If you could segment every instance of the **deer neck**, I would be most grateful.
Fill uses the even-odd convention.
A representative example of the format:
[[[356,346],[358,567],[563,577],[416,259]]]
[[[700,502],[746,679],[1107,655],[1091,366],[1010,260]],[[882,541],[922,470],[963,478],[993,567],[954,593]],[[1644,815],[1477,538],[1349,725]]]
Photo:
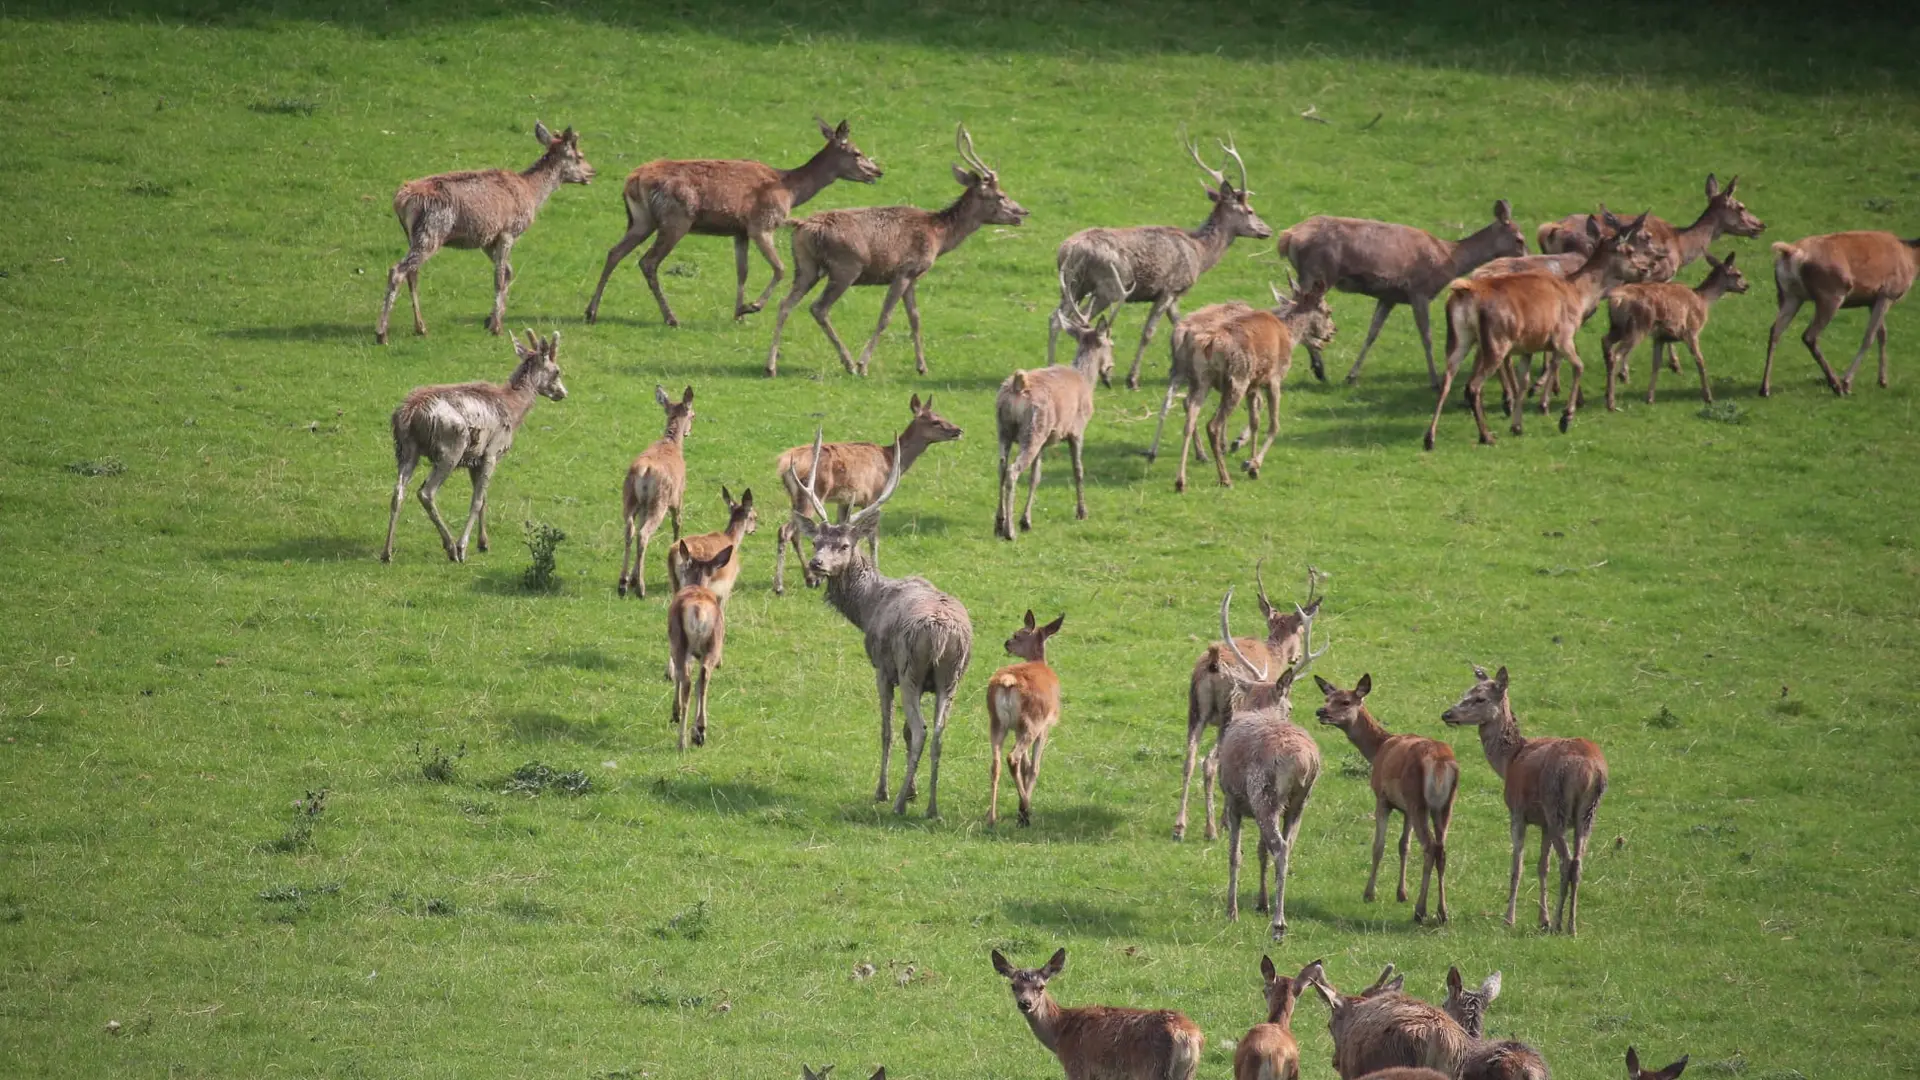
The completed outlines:
[[[1385,741],[1392,736],[1377,721],[1366,707],[1360,706],[1354,722],[1346,730],[1347,737],[1369,763],[1373,761]]]
[[[508,417],[511,428],[517,430],[539,395],[532,385],[530,366],[524,365],[513,374],[501,391],[501,396],[507,407]]]
[[[1697,296],[1707,305],[1712,305],[1726,294],[1729,284],[1728,280],[1720,274],[1716,273],[1711,275],[1699,286],[1694,289]]]
[[[518,175],[527,183],[535,198],[535,206],[542,205],[562,183],[561,177],[562,161],[558,155],[548,154]]]
[[[1608,244],[1600,244],[1580,266],[1565,277],[1567,283],[1580,291],[1586,302],[1585,310],[1591,311],[1602,293],[1614,286],[1621,284],[1623,280],[1613,272],[1614,253]]]
[[[1266,1022],[1270,1024],[1275,1024],[1285,1028],[1290,1028],[1291,1019],[1298,996],[1294,994],[1288,994],[1284,1000],[1270,1006]]]
[[[1097,378],[1100,370],[1100,352],[1096,349],[1090,349],[1082,348],[1077,350],[1071,365],[1073,369],[1090,383]]]
[[[743,515],[738,518],[730,521],[724,532],[729,538],[733,545],[737,547],[745,538],[748,518]]]
[[[910,425],[896,441],[901,458],[900,469],[902,476],[912,467],[918,457],[922,455],[931,444],[922,438],[915,435]],[[882,454],[890,470],[895,447],[881,447]]]
[[[1481,739],[1486,757],[1494,771],[1504,779],[1509,765],[1513,758],[1527,743],[1520,731],[1509,701],[1503,698],[1500,705],[1500,720],[1480,726]]]
[[[1678,250],[1674,253],[1681,265],[1693,262],[1717,239],[1721,232],[1711,203],[1692,224],[1675,231]]]
[[[780,171],[780,182],[790,194],[790,207],[800,207],[837,179],[830,163],[833,148],[826,145],[806,162],[795,169]]]
[[[1493,259],[1499,254],[1498,244],[1504,230],[1501,222],[1497,221],[1459,241],[1450,244],[1449,274],[1453,276],[1463,275]]]
[[[936,225],[940,233],[939,254],[943,255],[955,249],[984,223],[988,208],[982,200],[974,198],[970,189],[953,203],[934,215]]]
[[[1031,1030],[1039,1042],[1050,1051],[1058,1052],[1058,1033],[1057,1028],[1062,1009],[1052,998],[1050,993],[1044,993],[1034,1010],[1025,1014]]]
[[[1233,234],[1222,224],[1226,211],[1224,203],[1217,203],[1214,211],[1205,222],[1187,234],[1195,243],[1200,257],[1200,269],[1203,273],[1216,265],[1233,239]]]
[[[829,578],[826,588],[826,600],[854,625],[864,630],[866,618],[871,609],[873,599],[883,588],[887,581],[867,559],[856,550],[850,563],[842,572]]]

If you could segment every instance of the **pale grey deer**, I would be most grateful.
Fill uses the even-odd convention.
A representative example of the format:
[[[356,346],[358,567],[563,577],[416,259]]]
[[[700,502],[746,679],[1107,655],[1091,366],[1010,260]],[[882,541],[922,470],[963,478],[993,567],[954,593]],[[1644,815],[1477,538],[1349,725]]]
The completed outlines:
[[[1502,974],[1496,970],[1476,989],[1467,990],[1457,967],[1450,967],[1447,978],[1447,995],[1442,1009],[1462,1027],[1471,1040],[1461,1058],[1458,1075],[1461,1080],[1550,1080],[1550,1072],[1541,1054],[1532,1046],[1517,1040],[1492,1040],[1484,1037],[1484,1020],[1486,1009],[1499,994],[1502,986]]]
[[[421,265],[442,247],[485,250],[494,265],[495,301],[486,325],[491,334],[501,334],[507,293],[513,277],[509,254],[516,240],[531,224],[542,205],[562,183],[590,184],[596,172],[579,151],[577,135],[570,126],[557,137],[537,121],[533,135],[546,150],[538,161],[520,173],[499,169],[443,173],[407,182],[394,193],[393,210],[409,240],[408,254],[390,269],[385,296],[376,328],[376,343],[386,344],[390,316],[402,279],[408,286],[416,335],[428,332],[420,311],[418,282]]]
[[[1033,501],[1041,473],[1041,458],[1044,450],[1064,440],[1069,447],[1076,491],[1076,518],[1085,519],[1083,444],[1085,431],[1093,413],[1093,385],[1096,378],[1112,369],[1111,315],[1097,322],[1088,318],[1086,310],[1075,303],[1066,330],[1075,339],[1076,351],[1072,366],[1016,371],[1002,382],[995,403],[1000,454],[996,535],[1010,541],[1015,538],[1013,508],[1016,486],[1021,472],[1031,470],[1026,505],[1019,519],[1019,529],[1030,530]]]
[[[1447,1076],[1457,1076],[1459,1065],[1472,1041],[1460,1024],[1440,1008],[1388,988],[1393,965],[1389,965],[1380,982],[1357,995],[1344,995],[1330,984],[1318,960],[1301,977],[1316,990],[1330,1008],[1329,1028],[1333,1044],[1333,1066],[1342,1080],[1354,1080],[1390,1068],[1429,1068]]]
[[[479,527],[479,551],[486,552],[489,542],[485,520],[488,486],[500,458],[510,449],[516,431],[539,395],[562,401],[567,393],[557,361],[560,332],[543,341],[529,328],[525,345],[511,338],[520,363],[504,386],[485,382],[420,387],[410,392],[392,415],[391,423],[398,474],[391,502],[389,527],[380,560],[391,562],[398,517],[408,484],[422,456],[434,463],[432,471],[417,495],[439,534],[450,561],[463,562],[475,524]],[[469,470],[473,488],[469,517],[456,542],[437,509],[434,496],[455,467]]]

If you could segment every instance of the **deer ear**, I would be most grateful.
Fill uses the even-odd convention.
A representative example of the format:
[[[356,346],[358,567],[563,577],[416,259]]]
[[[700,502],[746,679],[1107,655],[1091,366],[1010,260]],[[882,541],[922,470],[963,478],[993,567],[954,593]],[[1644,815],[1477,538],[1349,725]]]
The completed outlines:
[[[681,401],[683,405],[692,403],[694,397],[694,390],[690,385],[685,387]]]
[[[749,487],[748,489],[744,489],[740,502],[741,508],[752,508],[754,499],[752,491]]]
[[[1489,680],[1489,676],[1485,669],[1477,664],[1469,664],[1476,679],[1483,681]]]
[[[992,950],[991,955],[991,961],[996,972],[1005,977],[1011,977],[1014,969],[1004,956],[997,950]]]
[[[1041,970],[1042,979],[1050,979],[1060,973],[1064,968],[1066,962],[1067,954],[1065,948],[1059,948]]]
[[[1705,184],[1705,193],[1707,198],[1712,199],[1719,195],[1720,191],[1718,183],[1714,174],[1710,173],[1706,179]]]
[[[881,1066],[871,1075],[870,1080],[886,1080],[886,1070],[884,1066]]]
[[[1730,251],[1729,255],[1722,261],[1721,265],[1729,268],[1733,267],[1737,253]]]
[[[1308,616],[1316,615],[1320,607],[1324,597],[1316,597],[1307,604],[1303,609]]]
[[[834,138],[835,129],[829,125],[824,119],[816,115],[815,120],[822,137],[830,140]]]
[[[1628,1046],[1626,1053],[1626,1066],[1631,1080],[1638,1080],[1640,1072],[1636,1049],[1632,1046]]]
[[[843,118],[834,131],[834,135],[838,138],[844,140],[850,136],[850,128],[847,120]]]
[[[1337,691],[1337,687],[1330,683],[1322,677],[1316,674],[1314,677],[1316,684],[1323,694],[1330,696]]]
[[[722,490],[723,500],[730,508],[735,505],[735,501],[731,495],[727,486],[723,483]]]
[[[818,1080],[817,1075],[810,1070],[804,1063],[802,1067],[803,1080]]]
[[[1269,982],[1274,982],[1277,978],[1277,972],[1269,956],[1263,954],[1261,962],[1261,971],[1264,979]]]
[[[952,168],[953,176],[957,183],[965,187],[973,187],[980,183],[980,175],[970,170],[955,164]]]
[[[922,411],[922,404],[919,396],[916,392],[910,399],[910,409],[913,413],[917,414]]]
[[[686,540],[682,539],[675,544],[675,548],[680,556],[683,560],[692,560],[692,554]]]
[[[818,525],[810,518],[795,512],[791,517],[792,524],[811,541],[818,537]]]
[[[1725,188],[1723,194],[1729,197],[1732,196],[1740,178],[1736,175],[1730,179]]]
[[[1601,239],[1602,233],[1598,219],[1592,215],[1588,215],[1586,222],[1586,231],[1589,238],[1597,241]]]
[[[1283,696],[1289,694],[1295,678],[1295,670],[1291,667],[1284,669],[1275,683],[1276,691]]]
[[[552,145],[554,137],[544,123],[537,120],[534,131],[534,136],[542,147]]]
[[[578,138],[578,133],[569,125],[563,132],[561,137],[563,141],[577,148]]]
[[[1059,617],[1044,626],[1042,630],[1045,635],[1050,637],[1058,632],[1061,628],[1064,622],[1065,616],[1063,612]]]
[[[724,567],[731,559],[735,549],[732,544],[718,552],[711,560],[708,560],[709,564],[716,567]]]
[[[1323,983],[1314,978],[1308,982],[1330,1008],[1337,1008],[1339,1003],[1337,997],[1333,991]]]
[[[1503,198],[1494,203],[1494,216],[1497,221],[1508,224],[1512,219],[1511,205],[1509,200]]]
[[[1364,698],[1371,692],[1371,682],[1370,673],[1363,673],[1355,688],[1355,693]]]
[[[1710,252],[1703,252],[1703,256],[1713,270],[1719,270],[1724,264],[1713,256]]]
[[[1689,1060],[1688,1056],[1684,1056],[1677,1061],[1662,1069],[1659,1074],[1660,1080],[1674,1080],[1682,1074]]]
[[[656,385],[656,402],[663,407],[669,407],[671,404],[671,399],[663,385]]]
[[[1033,612],[1030,608],[1026,610],[1024,618],[1024,629],[1030,631],[1035,629],[1036,625],[1036,620]]]
[[[1497,688],[1503,692],[1507,689],[1509,682],[1509,672],[1503,664],[1496,672],[1493,680]]]
[[[546,351],[549,356],[557,357],[557,354],[560,342],[561,332],[557,329],[551,334],[546,347]]]
[[[1449,997],[1456,997],[1463,991],[1463,980],[1457,966],[1450,966],[1446,979]]]

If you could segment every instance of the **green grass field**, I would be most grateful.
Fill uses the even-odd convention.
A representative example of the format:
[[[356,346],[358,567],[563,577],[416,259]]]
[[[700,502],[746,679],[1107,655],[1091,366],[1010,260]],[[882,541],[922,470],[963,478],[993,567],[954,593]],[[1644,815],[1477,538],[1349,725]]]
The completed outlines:
[[[1448,965],[1506,975],[1491,1031],[1532,1041],[1562,1078],[1618,1077],[1626,1045],[1712,1078],[1911,1075],[1920,1069],[1916,828],[1920,308],[1891,314],[1894,386],[1831,397],[1792,331],[1768,401],[1755,396],[1773,300],[1767,242],[1854,227],[1920,232],[1920,105],[1913,24],[1741,7],[1156,7],[1127,0],[1089,12],[1066,5],[531,6],[0,6],[0,109],[14,135],[0,166],[0,454],[0,1074],[23,1076],[795,1077],[802,1061],[912,1080],[1058,1075],[986,960],[992,947],[1027,965],[1066,945],[1060,1000],[1182,1008],[1208,1032],[1203,1078],[1227,1077],[1233,1041],[1259,1017],[1259,955],[1361,986],[1390,960],[1436,1000]],[[1237,137],[1262,216],[1277,229],[1316,212],[1381,217],[1463,236],[1504,196],[1527,227],[1594,203],[1691,221],[1705,174],[1736,175],[1766,237],[1730,241],[1755,288],[1718,306],[1703,341],[1725,412],[1703,418],[1690,369],[1644,406],[1645,351],[1619,414],[1598,406],[1598,326],[1582,334],[1590,401],[1564,436],[1547,421],[1481,449],[1465,412],[1449,410],[1434,454],[1418,446],[1432,404],[1410,319],[1396,312],[1360,387],[1315,384],[1299,358],[1263,477],[1173,494],[1173,460],[1143,460],[1166,358],[1164,327],[1140,393],[1100,392],[1088,445],[1090,519],[1076,523],[1065,452],[1050,454],[1032,534],[994,541],[993,389],[1010,369],[1042,363],[1057,241],[1088,224],[1199,223],[1207,207],[1174,133]],[[1277,597],[1324,569],[1331,650],[1315,670],[1344,685],[1371,671],[1385,725],[1449,738],[1462,760],[1448,928],[1415,928],[1407,904],[1362,904],[1372,806],[1360,761],[1335,730],[1314,727],[1327,761],[1294,857],[1287,942],[1273,946],[1257,913],[1226,923],[1223,843],[1173,842],[1188,666],[1215,633],[1218,598],[1264,555]],[[921,287],[932,375],[917,378],[901,317],[864,382],[848,377],[804,313],[790,323],[778,382],[761,377],[772,312],[733,324],[730,244],[691,237],[663,277],[684,328],[665,330],[633,262],[620,269],[591,328],[580,314],[621,224],[620,179],[652,157],[746,156],[795,165],[818,147],[811,116],[843,117],[888,173],[877,187],[833,186],[806,208],[949,201],[952,125],[963,119],[1030,221],[968,240]],[[405,250],[388,204],[400,181],[441,170],[530,164],[533,121],[576,126],[600,180],[558,192],[517,247],[508,325],[562,330],[567,401],[538,403],[493,482],[494,551],[453,566],[410,500],[393,565],[376,562],[393,474],[387,414],[411,386],[508,375],[512,352],[479,328],[492,297],[484,256],[444,251],[422,273],[430,337],[371,344],[385,271]],[[885,513],[884,569],[925,575],[969,606],[977,648],[947,740],[939,822],[873,805],[877,705],[859,634],[810,591],[770,592],[778,450],[811,437],[890,439],[918,391],[968,434],[927,454]],[[654,384],[697,387],[687,524],[720,527],[719,485],[751,486],[769,508],[733,603],[709,746],[681,756],[668,723],[663,546],[654,550],[647,601],[615,597],[623,468],[660,428]],[[1503,925],[1507,818],[1476,739],[1437,720],[1470,684],[1469,662],[1509,665],[1525,730],[1598,740],[1612,766],[1574,940]],[[1051,651],[1068,696],[1027,828],[986,829],[985,681],[1024,609],[1068,618]],[[1270,245],[1240,241],[1184,305],[1262,296],[1281,268]],[[563,528],[557,592],[523,589],[522,520]],[[1325,1006],[1309,999],[1296,1015],[1306,1077],[1331,1077]],[[588,792],[528,794],[511,777],[531,761],[587,775]],[[1337,295],[1336,371],[1360,344],[1372,302]],[[851,342],[870,331],[881,290],[857,289],[835,312]],[[1826,337],[1829,356],[1851,357],[1864,316],[1846,312]],[[1116,330],[1123,366],[1139,333],[1139,307]],[[466,479],[453,479],[441,506],[464,514]]]

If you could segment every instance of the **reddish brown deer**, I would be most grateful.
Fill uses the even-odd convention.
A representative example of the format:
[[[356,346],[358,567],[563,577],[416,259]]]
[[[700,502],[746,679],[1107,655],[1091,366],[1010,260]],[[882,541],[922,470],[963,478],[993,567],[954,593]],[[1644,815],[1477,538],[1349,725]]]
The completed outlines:
[[[664,387],[656,386],[656,400],[665,412],[666,425],[663,437],[646,448],[632,461],[622,487],[626,545],[618,587],[618,594],[645,597],[644,562],[650,539],[670,514],[674,542],[680,540],[680,514],[685,485],[684,443],[696,414],[692,410],[693,390],[689,385],[678,402],[673,401]]]
[[[991,954],[994,970],[1009,980],[1014,1001],[1038,1041],[1057,1056],[1069,1080],[1194,1080],[1205,1038],[1198,1026],[1178,1011],[1101,1006],[1061,1007],[1046,989],[1048,982],[1059,975],[1066,962],[1066,949],[1060,949],[1039,969],[1015,969],[997,949]]]
[[[1093,385],[1096,378],[1113,367],[1111,330],[1112,316],[1093,323],[1083,308],[1074,303],[1065,327],[1077,345],[1072,367],[1053,366],[1015,372],[1002,382],[996,400],[996,424],[1000,450],[998,502],[994,534],[1009,541],[1014,539],[1013,502],[1020,473],[1031,470],[1026,505],[1019,519],[1020,530],[1031,530],[1033,504],[1041,472],[1041,456],[1046,449],[1064,440],[1068,444],[1076,491],[1076,518],[1086,519],[1082,453],[1085,429],[1093,414]]]
[[[1378,301],[1367,336],[1346,379],[1357,383],[1364,359],[1395,305],[1409,305],[1423,344],[1432,385],[1437,391],[1441,384],[1435,365],[1429,322],[1429,305],[1453,279],[1494,258],[1526,254],[1526,241],[1513,221],[1509,201],[1502,199],[1493,204],[1494,221],[1459,242],[1446,241],[1414,227],[1372,220],[1316,216],[1283,231],[1277,239],[1278,252],[1291,262],[1304,288],[1327,287],[1372,297]],[[1324,380],[1324,365],[1317,349],[1310,347],[1309,353],[1316,376]]]
[[[1124,303],[1151,303],[1127,381],[1128,389],[1138,389],[1142,358],[1163,313],[1178,327],[1181,320],[1177,304],[1203,274],[1217,264],[1235,238],[1267,239],[1273,232],[1250,206],[1245,163],[1231,143],[1219,143],[1226,156],[1221,170],[1212,169],[1200,157],[1197,143],[1184,141],[1188,154],[1213,183],[1201,182],[1213,204],[1208,219],[1192,231],[1170,226],[1086,229],[1067,238],[1057,249],[1056,266],[1064,281],[1062,304],[1049,326],[1048,361],[1052,365],[1057,335],[1066,326],[1061,322],[1082,300],[1091,300],[1086,316],[1091,319]],[[1229,159],[1238,167],[1240,182],[1238,189],[1225,177],[1224,166]],[[1107,373],[1102,372],[1102,385],[1111,385]]]
[[[674,248],[688,233],[732,237],[736,256],[736,320],[761,309],[786,272],[774,242],[774,232],[788,221],[791,212],[838,179],[871,184],[883,176],[882,169],[855,146],[844,118],[836,129],[815,118],[826,144],[804,164],[794,169],[780,169],[753,160],[656,160],[636,168],[627,178],[622,193],[628,221],[627,231],[609,252],[601,277],[584,316],[587,323],[594,323],[605,286],[619,263],[650,235],[656,238],[639,263],[667,326],[678,327],[678,322],[661,288],[657,270]],[[750,240],[770,266],[773,275],[756,301],[745,303]]]
[[[1713,174],[1705,178],[1706,207],[1692,224],[1679,229],[1657,216],[1648,215],[1642,227],[1657,258],[1647,281],[1669,281],[1685,267],[1701,257],[1723,234],[1749,238],[1760,236],[1766,226],[1733,196],[1740,177],[1733,177],[1722,190]],[[1586,214],[1576,214],[1540,225],[1535,236],[1542,253],[1578,252],[1590,255],[1596,239],[1587,232]],[[1604,224],[1616,229],[1622,222],[1600,206],[1600,215]]]
[[[979,158],[964,124],[957,128],[956,147],[966,166],[953,166],[953,177],[964,189],[958,200],[938,212],[903,206],[824,211],[796,224],[793,237],[794,281],[778,312],[766,370],[769,377],[776,375],[781,335],[790,312],[824,275],[828,287],[809,309],[850,373],[866,374],[874,351],[897,303],[904,302],[916,355],[917,371],[926,375],[927,368],[915,288],[939,257],[955,249],[984,224],[1019,226],[1029,212],[1001,191],[998,175]],[[862,350],[857,364],[830,322],[829,311],[853,285],[887,285],[888,290],[875,331]]]
[[[1620,265],[1613,256],[1624,247],[1641,244],[1638,219],[1613,234],[1602,236],[1597,221],[1588,223],[1597,245],[1579,269],[1564,278],[1546,273],[1530,272],[1478,279],[1459,278],[1447,287],[1448,349],[1441,390],[1424,443],[1429,452],[1434,447],[1439,419],[1466,351],[1478,344],[1478,356],[1466,388],[1483,446],[1495,442],[1486,425],[1482,389],[1487,377],[1498,373],[1509,400],[1513,402],[1511,431],[1521,435],[1524,396],[1509,362],[1510,355],[1552,351],[1554,358],[1541,378],[1542,393],[1555,373],[1554,363],[1563,357],[1574,371],[1559,429],[1565,433],[1578,406],[1582,366],[1574,346],[1574,335],[1606,290],[1622,283]]]
[[[1473,271],[1468,278],[1477,279],[1523,272],[1544,272],[1565,278],[1586,263],[1589,252],[1574,251],[1555,254],[1518,256],[1492,260]],[[1630,244],[1616,250],[1614,273],[1627,283],[1646,281],[1654,266],[1663,256],[1648,244]],[[1518,372],[1518,385],[1525,387],[1531,384],[1531,354],[1522,354]],[[1550,378],[1541,399],[1543,412],[1551,394],[1557,391],[1557,385]],[[1503,410],[1510,415],[1514,402],[1503,399]],[[1602,233],[1614,230],[1601,223]],[[1597,307],[1588,311],[1587,319],[1591,318]]]
[[[1045,644],[1063,625],[1064,613],[1049,624],[1037,625],[1033,610],[1027,610],[1023,625],[1005,644],[1006,653],[1021,658],[1022,662],[1002,667],[990,678],[987,693],[991,745],[989,825],[996,825],[1002,751],[1007,734],[1014,733],[1015,746],[1005,759],[1015,782],[1019,803],[1019,825],[1030,826],[1032,796],[1048,734],[1060,717],[1060,684],[1056,673],[1046,662]]]
[[[1342,1080],[1358,1080],[1386,1069],[1437,1069],[1442,1076],[1454,1076],[1471,1041],[1461,1026],[1441,1009],[1387,988],[1348,997],[1329,984],[1318,960],[1300,976],[1305,983],[1313,986],[1330,1008],[1329,1029],[1333,1043],[1333,1066]]]
[[[434,463],[432,471],[417,495],[440,536],[448,558],[456,563],[465,561],[468,542],[477,522],[479,529],[479,551],[486,552],[489,542],[485,519],[488,486],[498,463],[512,445],[515,433],[539,395],[562,401],[567,394],[557,362],[560,332],[543,341],[529,328],[525,345],[510,338],[520,362],[505,385],[483,382],[419,387],[409,393],[392,415],[391,424],[398,475],[391,501],[389,527],[380,559],[391,562],[397,521],[409,482],[422,456]],[[457,543],[440,515],[434,498],[438,490],[456,467],[468,469],[473,487],[469,517]]]
[[[1447,996],[1442,1009],[1459,1024],[1471,1040],[1460,1064],[1459,1080],[1551,1080],[1548,1068],[1538,1050],[1519,1040],[1489,1040],[1484,1038],[1485,1010],[1500,993],[1502,982],[1501,972],[1495,971],[1475,990],[1467,990],[1457,967],[1450,967],[1447,978]]]
[[[1699,345],[1699,336],[1708,319],[1711,306],[1724,295],[1748,292],[1747,281],[1734,264],[1735,253],[1730,252],[1724,261],[1705,255],[1712,269],[1700,286],[1691,288],[1671,282],[1624,284],[1606,293],[1611,325],[1601,344],[1606,365],[1606,408],[1615,410],[1615,371],[1624,368],[1632,351],[1643,339],[1652,338],[1653,352],[1646,402],[1653,405],[1659,371],[1662,365],[1662,350],[1672,360],[1675,342],[1685,342],[1699,370],[1702,400],[1713,402],[1706,363]]]
[[[872,504],[892,473],[896,454],[901,455],[899,469],[903,475],[932,444],[960,439],[964,431],[934,411],[932,394],[923,402],[917,392],[910,400],[911,420],[888,447],[868,442],[820,444],[794,446],[776,459],[776,467],[795,516],[812,517],[814,501],[838,507],[838,521],[845,522],[853,509]],[[784,595],[784,568],[789,544],[797,558],[804,558],[799,545],[799,528],[790,520],[777,530],[774,587],[776,595]],[[815,477],[811,498],[798,487],[800,475]],[[877,531],[868,536],[869,550],[877,568]],[[813,588],[819,581],[807,575],[806,584]]]
[[[1689,1056],[1683,1055],[1683,1057],[1659,1070],[1641,1069],[1635,1048],[1630,1046],[1626,1053],[1626,1064],[1629,1080],[1676,1080],[1683,1072],[1689,1060]]]
[[[376,343],[387,344],[389,319],[401,280],[407,282],[417,336],[428,333],[419,306],[418,283],[420,267],[442,247],[484,250],[494,264],[495,301],[485,327],[494,335],[501,334],[507,292],[513,276],[509,258],[512,246],[531,224],[544,202],[562,183],[590,184],[595,171],[578,150],[578,136],[570,126],[557,137],[538,121],[533,134],[546,150],[538,161],[521,173],[500,169],[443,173],[407,182],[394,193],[393,210],[409,240],[408,254],[390,269],[385,296],[376,328]]]
[[[1816,311],[1802,338],[1835,395],[1850,394],[1853,380],[1871,344],[1878,340],[1880,387],[1888,386],[1885,321],[1889,308],[1909,291],[1920,268],[1920,239],[1904,240],[1887,232],[1855,231],[1808,237],[1792,243],[1775,243],[1774,275],[1779,297],[1779,310],[1770,332],[1760,394],[1768,397],[1775,346],[1804,303],[1812,301]],[[1819,336],[1840,309],[1869,307],[1866,335],[1844,378],[1839,380],[1819,349]]]
[[[1580,878],[1593,824],[1608,782],[1607,764],[1599,746],[1583,738],[1527,738],[1522,735],[1508,696],[1509,675],[1504,665],[1491,677],[1475,664],[1475,685],[1441,717],[1449,725],[1478,727],[1486,759],[1503,781],[1505,802],[1509,812],[1512,853],[1507,925],[1514,924],[1526,828],[1537,825],[1543,834],[1537,870],[1540,889],[1539,926],[1576,935]],[[1554,919],[1549,925],[1546,875],[1549,850],[1557,850],[1561,857],[1560,891]],[[1569,827],[1575,834],[1570,851],[1564,836]]]
[[[1266,1021],[1251,1028],[1235,1047],[1233,1062],[1233,1080],[1299,1080],[1299,1051],[1291,1029],[1291,1020],[1298,997],[1305,984],[1301,979],[1279,976],[1270,957],[1263,955],[1261,965],[1267,1013]]]
[[[680,558],[684,584],[676,591],[668,607],[667,617],[670,652],[670,668],[675,686],[673,721],[679,732],[679,750],[686,751],[689,741],[687,711],[694,680],[691,668],[699,667],[697,697],[691,741],[697,747],[705,744],[708,715],[707,705],[709,677],[722,660],[725,629],[723,600],[706,583],[731,561],[734,550],[730,545],[706,559],[693,555],[684,540],[674,546]]]
[[[741,499],[736,502],[724,484],[720,492],[729,512],[728,524],[724,530],[688,537],[668,550],[667,569],[670,586],[676,591],[684,586],[682,550],[689,552],[694,559],[710,559],[722,548],[732,549],[732,558],[709,577],[705,586],[725,603],[738,579],[741,566],[744,537],[757,531],[758,518],[751,489],[744,490]]]
[[[1179,811],[1173,829],[1173,840],[1182,840],[1187,826],[1191,782],[1201,739],[1209,727],[1216,730],[1216,742],[1203,758],[1204,837],[1210,841],[1217,838],[1214,793],[1220,747],[1219,739],[1232,715],[1236,682],[1230,673],[1221,672],[1219,654],[1226,646],[1216,641],[1196,661],[1191,672],[1187,716],[1187,743]],[[1283,611],[1269,600],[1263,581],[1263,559],[1256,563],[1258,601],[1268,629],[1267,639],[1240,638],[1235,642],[1239,652],[1268,670],[1292,664],[1305,650],[1305,625],[1319,610],[1321,600],[1314,595],[1317,572],[1309,568],[1308,596],[1304,608]]]
[[[1413,913],[1415,923],[1425,922],[1429,882],[1437,877],[1437,922],[1444,924],[1449,920],[1446,889],[1446,843],[1459,776],[1458,762],[1448,743],[1414,734],[1392,735],[1377,722],[1364,702],[1372,687],[1370,674],[1363,674],[1353,690],[1343,690],[1318,675],[1315,680],[1326,701],[1316,714],[1320,722],[1341,729],[1370,765],[1370,782],[1376,802],[1372,865],[1362,899],[1372,903],[1391,814],[1400,811],[1404,823],[1398,845],[1400,871],[1396,894],[1398,902],[1407,901],[1406,873],[1409,830],[1417,834],[1423,853],[1420,894]]]

